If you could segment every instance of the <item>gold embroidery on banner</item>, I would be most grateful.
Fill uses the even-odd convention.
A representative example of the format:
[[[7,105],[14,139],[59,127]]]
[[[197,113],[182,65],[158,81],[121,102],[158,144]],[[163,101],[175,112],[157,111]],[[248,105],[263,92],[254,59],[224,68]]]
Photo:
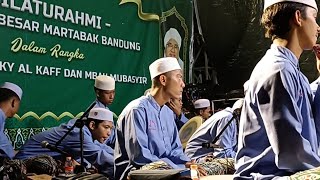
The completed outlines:
[[[42,120],[47,117],[51,117],[56,120],[58,121],[63,118],[67,116],[68,117],[73,118],[77,117],[76,118],[82,117],[80,116],[84,113],[82,112],[81,112],[75,116],[68,112],[65,112],[63,113],[59,116],[58,116],[51,112],[47,112],[40,116],[40,117],[35,113],[31,111],[30,111],[26,113],[21,117],[19,115],[15,114],[14,117],[15,118],[19,120],[19,121],[23,121],[26,118],[30,116],[38,120]]]
[[[122,1],[118,4],[120,5],[131,2],[137,4],[138,8],[138,14],[139,18],[145,21],[159,21],[159,16],[157,14],[145,13],[143,12],[142,8],[142,4],[141,0],[120,0]]]
[[[76,116],[75,116],[69,112],[64,112],[58,116],[54,114],[55,113],[49,111],[45,113],[40,116],[35,113],[31,111],[29,111],[20,117],[19,115],[15,114],[14,117],[15,118],[20,121],[22,121],[29,116],[34,118],[40,121],[48,117],[52,117],[54,119],[58,121],[65,117],[76,118],[80,118],[83,114],[83,112],[78,113]],[[113,117],[117,119],[119,117],[114,113],[113,112]]]

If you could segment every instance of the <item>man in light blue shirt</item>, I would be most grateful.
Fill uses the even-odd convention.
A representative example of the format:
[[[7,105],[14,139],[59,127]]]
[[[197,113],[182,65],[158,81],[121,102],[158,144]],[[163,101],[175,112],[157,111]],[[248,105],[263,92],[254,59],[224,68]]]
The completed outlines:
[[[113,127],[113,113],[105,108],[94,108],[89,111],[88,119],[83,127],[84,141],[83,140],[84,159],[92,165],[99,169],[99,172],[107,175],[111,178],[113,178],[113,156],[112,149],[104,143],[109,136]],[[76,121],[71,119],[67,124],[63,124],[57,127],[54,127],[48,130],[35,135],[30,138],[22,147],[15,157],[15,158],[20,159],[24,159],[37,156],[41,154],[46,154],[51,156],[55,159],[60,159],[63,157],[60,153],[51,151],[48,149],[41,147],[41,142],[46,141],[51,145],[55,145],[68,130],[73,126]],[[72,155],[75,160],[80,159],[80,128],[75,127],[65,138],[57,147],[59,149],[68,153]],[[95,139],[100,143],[93,143]]]
[[[4,133],[5,122],[7,118],[10,118],[14,116],[18,111],[20,106],[20,102],[22,97],[22,90],[18,85],[8,82],[4,82],[0,87],[0,163],[6,158],[12,159],[14,156],[14,150],[12,144],[8,138]]]
[[[152,87],[149,94],[132,101],[124,108],[118,119],[115,152],[115,179],[127,179],[128,172],[133,168],[139,168],[150,163],[161,160],[163,161],[173,168],[184,168],[186,162],[191,160],[184,154],[178,134],[171,109],[165,105],[171,98],[178,98],[181,96],[184,86],[181,68],[175,58],[168,57],[159,59],[153,62],[149,67],[152,83]]]
[[[188,142],[185,152],[189,158],[194,159],[198,162],[205,162],[207,155],[220,158],[234,158],[236,153],[237,147],[238,127],[239,115],[237,114],[233,116],[235,111],[241,111],[242,106],[243,102],[243,99],[238,99],[234,104],[232,108],[228,107],[216,113],[201,125],[191,137]],[[211,143],[221,132],[221,135],[214,144],[218,146],[213,148],[208,148],[202,147],[202,143]],[[226,128],[222,133],[222,131],[231,119],[231,122]]]
[[[199,99],[195,101],[194,104],[195,114],[196,112],[197,116],[201,117],[204,123],[211,115],[211,108],[210,101],[207,99]]]
[[[114,100],[115,94],[115,81],[112,77],[104,75],[101,75],[96,77],[94,85],[94,89],[96,96],[96,101],[95,99],[96,105],[93,107],[96,107],[105,108],[109,110],[109,108],[108,106],[112,104]]]
[[[312,110],[313,97],[308,80],[301,72],[299,65],[299,60],[301,53],[305,50],[312,49],[316,43],[319,30],[320,30],[316,20],[318,9],[315,0],[295,0],[295,2],[288,0],[266,0],[264,6],[264,12],[262,16],[262,23],[266,29],[266,36],[272,38],[273,43],[262,59],[258,63],[254,69],[249,80],[248,86],[241,115],[239,131],[239,140],[235,166],[236,168],[235,179],[262,179],[285,178],[297,172],[314,168],[320,166],[320,159],[318,153],[318,148],[317,131]]]

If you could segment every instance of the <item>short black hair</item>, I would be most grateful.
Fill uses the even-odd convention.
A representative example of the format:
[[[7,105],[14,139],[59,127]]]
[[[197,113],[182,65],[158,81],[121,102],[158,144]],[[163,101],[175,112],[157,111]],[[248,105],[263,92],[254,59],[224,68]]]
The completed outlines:
[[[171,75],[172,71],[169,71],[158,75],[152,79],[152,87],[159,87],[161,85],[160,78],[161,75],[165,75],[167,78],[171,78]]]
[[[206,107],[202,108],[195,109],[195,113],[198,115],[200,115],[200,111],[203,110],[204,111],[208,108]]]
[[[94,91],[103,91],[101,89],[94,87]]]
[[[17,97],[19,99],[18,95],[16,93],[9,89],[5,88],[0,88],[0,102],[4,102],[8,100],[13,97]]]
[[[280,38],[285,39],[285,38],[291,27],[290,26],[289,22],[292,17],[294,17],[295,12],[298,10],[300,11],[303,18],[306,18],[306,9],[307,5],[299,3],[291,2],[281,2],[272,5],[266,8],[263,13],[261,20],[261,24],[265,27],[266,31],[265,33],[265,37],[270,38],[273,40],[277,38]]]
[[[88,128],[90,123],[92,120],[95,124],[95,127],[98,127],[101,122],[102,124],[103,120],[99,120],[90,118],[89,117],[85,123],[85,124]]]

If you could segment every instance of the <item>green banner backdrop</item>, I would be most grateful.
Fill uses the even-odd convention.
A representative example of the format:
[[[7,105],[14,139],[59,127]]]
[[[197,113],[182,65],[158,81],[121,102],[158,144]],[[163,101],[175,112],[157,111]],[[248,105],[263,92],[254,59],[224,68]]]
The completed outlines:
[[[128,102],[142,95],[145,90],[150,87],[149,64],[156,59],[163,56],[164,49],[163,38],[166,31],[170,28],[176,28],[179,32],[182,40],[179,55],[184,62],[184,72],[188,72],[190,39],[192,24],[192,1],[184,0],[99,0],[91,1],[79,0],[75,1],[51,0],[44,1],[36,0],[0,0],[0,83],[7,81],[13,82],[21,86],[24,92],[20,110],[14,117],[6,122],[6,128],[5,132],[12,141],[15,148],[19,148],[30,136],[75,117],[79,117],[82,113],[95,99],[93,88],[94,80],[97,75],[103,74],[113,76],[116,81],[116,89],[115,102],[109,107],[114,113],[119,114]]]

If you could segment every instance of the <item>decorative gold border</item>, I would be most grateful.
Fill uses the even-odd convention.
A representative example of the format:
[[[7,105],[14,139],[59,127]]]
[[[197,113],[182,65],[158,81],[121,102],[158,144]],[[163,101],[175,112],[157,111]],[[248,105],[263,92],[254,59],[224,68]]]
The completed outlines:
[[[59,121],[63,118],[66,117],[70,117],[71,119],[76,118],[80,118],[83,114],[85,112],[81,112],[79,113],[75,116],[69,112],[64,112],[58,116],[52,112],[49,111],[41,115],[40,117],[35,113],[31,111],[29,111],[20,117],[18,114],[15,114],[14,117],[15,118],[20,121],[22,121],[26,118],[31,116],[32,117],[40,121],[48,117],[51,117],[57,121]],[[114,112],[113,114],[114,118],[118,118],[118,117]]]
[[[182,28],[184,29],[185,33],[185,35],[183,39],[183,52],[182,56],[184,63],[184,70],[186,70],[186,61],[188,49],[188,44],[189,29],[188,31],[187,25],[184,18],[183,18],[177,10],[175,6],[169,10],[164,12],[162,12],[162,16],[160,17],[159,30],[161,27],[161,23],[164,23],[166,20],[166,18],[172,15],[174,15],[180,20]],[[160,46],[158,46],[163,48],[163,37],[162,37],[158,39],[160,39]],[[164,55],[162,54],[160,54],[160,57]],[[163,52],[163,50],[162,51],[159,52]],[[185,75],[185,72],[184,73]]]
[[[148,21],[159,21],[159,16],[157,14],[145,13],[143,12],[142,8],[142,4],[141,0],[120,0],[122,1],[118,4],[120,5],[131,2],[137,4],[138,8],[138,15],[141,20]]]
[[[30,111],[26,113],[20,117],[19,115],[15,114],[14,117],[15,118],[19,120],[19,121],[23,121],[26,118],[31,116],[32,117],[40,121],[48,117],[52,117],[54,119],[58,121],[65,117],[76,118],[74,117],[78,118],[82,116],[81,115],[84,113],[82,112],[79,113],[75,116],[69,112],[64,112],[58,116],[56,115],[52,112],[50,112],[50,111],[43,114],[39,117],[37,114],[31,111]]]

